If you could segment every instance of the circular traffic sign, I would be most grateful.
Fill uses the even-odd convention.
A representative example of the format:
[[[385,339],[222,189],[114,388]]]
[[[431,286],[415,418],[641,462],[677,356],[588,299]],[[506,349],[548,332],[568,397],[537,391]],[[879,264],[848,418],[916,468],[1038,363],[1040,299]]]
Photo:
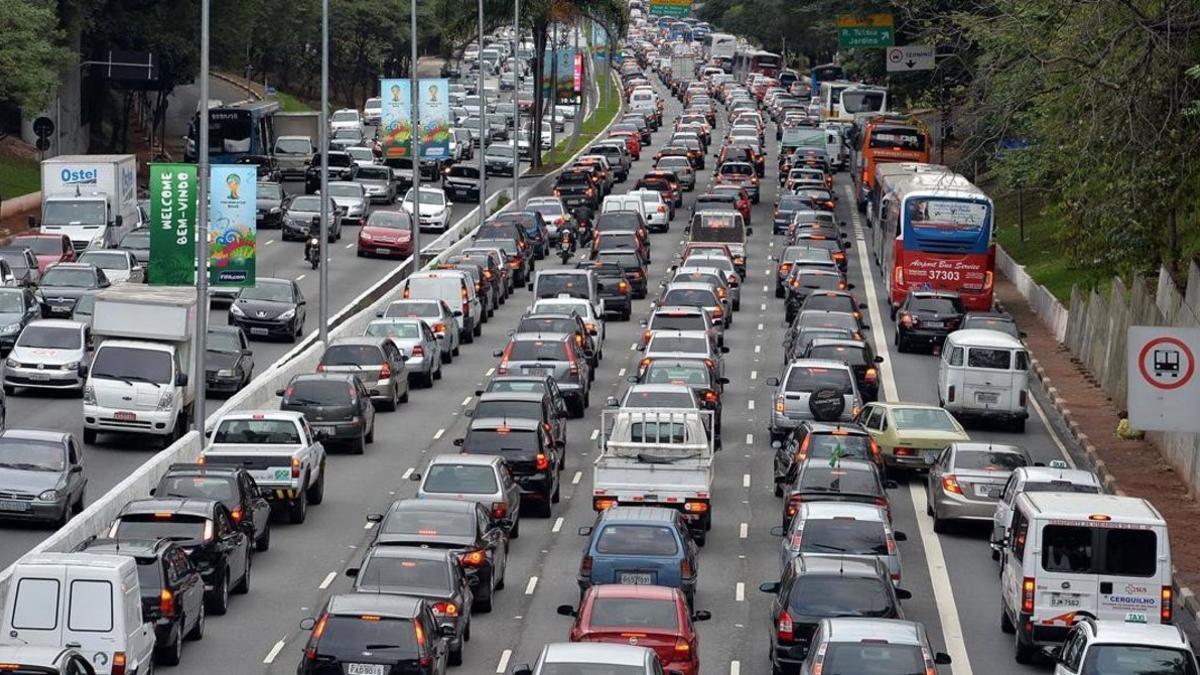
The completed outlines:
[[[1156,389],[1173,390],[1185,386],[1194,375],[1196,364],[1194,355],[1185,342],[1173,337],[1163,336],[1148,341],[1139,352],[1138,363],[1139,370],[1144,380]]]
[[[36,149],[42,152],[48,151],[51,146],[50,140],[46,137],[40,137],[35,140],[35,145]]]
[[[42,116],[34,120],[32,124],[32,128],[35,134],[40,137],[46,137],[52,134],[55,128],[53,120],[48,117]]]
[[[900,63],[904,57],[903,49],[896,47],[887,49],[887,60],[893,63]]]

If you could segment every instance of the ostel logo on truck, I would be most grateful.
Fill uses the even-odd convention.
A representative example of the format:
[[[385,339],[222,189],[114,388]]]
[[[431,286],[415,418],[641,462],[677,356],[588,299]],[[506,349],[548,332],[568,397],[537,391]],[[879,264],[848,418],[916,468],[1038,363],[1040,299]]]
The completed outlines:
[[[98,170],[94,168],[80,168],[76,169],[68,168],[63,168],[60,173],[60,181],[65,185],[93,185],[97,183],[98,179]]]
[[[906,250],[903,277],[908,286],[917,288],[928,286],[933,288],[953,290],[980,290],[984,288],[988,266],[987,254],[970,254],[956,257],[943,254],[927,254]]]

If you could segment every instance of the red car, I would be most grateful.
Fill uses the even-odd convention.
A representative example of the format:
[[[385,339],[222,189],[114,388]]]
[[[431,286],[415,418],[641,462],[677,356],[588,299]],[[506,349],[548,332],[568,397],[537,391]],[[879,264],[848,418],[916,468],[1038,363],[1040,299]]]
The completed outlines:
[[[620,131],[614,131],[609,133],[609,138],[624,138],[627,144],[628,149],[634,161],[640,160],[640,153],[641,145],[639,136],[636,132]]]
[[[40,272],[44,273],[50,265],[65,262],[75,262],[77,258],[76,253],[70,239],[67,235],[41,234],[32,233],[19,235],[13,238],[8,245],[12,247],[30,249],[37,259]]]
[[[401,211],[373,211],[365,224],[360,227],[357,244],[357,253],[359,257],[372,256],[395,257],[404,258],[412,254],[412,224],[410,215]]]
[[[664,672],[676,671],[685,675],[699,674],[699,644],[693,621],[707,621],[712,615],[707,611],[690,611],[680,589],[653,585],[601,584],[588,589],[577,610],[569,605],[558,606],[558,614],[576,617],[568,638],[573,642],[593,642],[636,645],[650,648],[655,651]]]

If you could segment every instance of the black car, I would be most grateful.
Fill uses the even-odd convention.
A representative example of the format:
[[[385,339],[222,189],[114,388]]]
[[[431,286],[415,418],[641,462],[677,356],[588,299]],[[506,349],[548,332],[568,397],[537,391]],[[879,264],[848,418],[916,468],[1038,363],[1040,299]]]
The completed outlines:
[[[536,314],[526,314],[519,319],[515,333],[564,333],[572,335],[572,338],[591,364],[593,369],[593,381],[595,371],[602,356],[602,350],[592,333],[579,315],[574,313],[540,313]]]
[[[599,296],[603,301],[606,314],[613,313],[622,321],[630,320],[632,313],[632,287],[624,268],[616,262],[598,261],[578,261],[576,267],[580,269],[591,269],[596,277],[598,286]]]
[[[789,195],[785,194],[780,196],[773,212],[773,234],[779,235],[787,232],[792,221],[792,217],[797,211],[809,209],[811,202],[803,197],[796,195]]]
[[[459,201],[474,202],[479,201],[481,183],[479,170],[477,166],[470,166],[463,164],[456,164],[445,169],[442,179],[442,187],[448,196]]]
[[[11,351],[24,327],[32,320],[41,316],[41,311],[32,289],[28,288],[0,288],[0,354],[6,354]]]
[[[784,491],[784,506],[781,524],[786,528],[797,511],[801,502],[850,502],[871,504],[886,508],[890,517],[890,502],[885,489],[896,488],[895,481],[882,481],[876,461],[842,459],[832,462],[827,459],[809,459],[799,464],[795,472],[795,478]]]
[[[450,665],[461,665],[465,638],[469,633],[473,596],[468,578],[457,554],[440,549],[411,546],[376,546],[369,549],[360,568],[349,568],[346,573],[355,579],[354,590],[359,593],[393,594],[425,598],[429,603],[441,630],[452,629],[453,633],[447,635]]]
[[[375,421],[375,408],[370,397],[379,395],[377,390],[368,390],[356,374],[346,372],[303,374],[293,377],[286,388],[277,390],[277,395],[281,397],[280,409],[301,412],[312,427],[326,434],[322,439],[325,444],[348,444],[353,454],[364,454],[365,444],[374,443]]]
[[[491,257],[482,253],[464,254],[446,257],[445,263],[451,265],[470,265],[476,268],[482,276],[483,285],[489,288],[493,303],[492,310],[505,302],[509,292],[505,284],[504,275]]]
[[[1012,316],[1001,312],[967,312],[958,328],[963,330],[970,329],[982,329],[999,331],[1019,340],[1025,337],[1024,333],[1019,330]]]
[[[152,539],[167,538],[180,545],[203,577],[208,612],[218,615],[227,613],[230,593],[248,593],[250,586],[251,558],[251,542],[249,536],[234,521],[228,508],[218,501],[210,499],[160,497],[130,501],[124,506],[109,531],[109,537],[123,541],[129,538]]]
[[[877,559],[860,559],[807,556],[801,553],[785,568],[779,581],[760,584],[759,590],[776,596],[771,606],[770,657],[774,673],[797,673],[807,653],[810,641],[821,618],[858,617],[881,619],[903,619],[900,601],[911,598],[911,592],[894,587],[887,566]]]
[[[547,254],[549,238],[548,228],[543,215],[539,212],[531,210],[516,212],[505,212],[492,217],[488,222],[493,223],[509,223],[517,225],[522,232],[526,241],[533,247],[535,258],[542,259]]]
[[[78,546],[75,551],[98,554],[117,554],[133,558],[136,563],[142,603],[142,619],[154,623],[155,639],[155,661],[162,665],[176,665],[181,661],[183,640],[198,640],[203,637],[205,622],[205,585],[201,574],[189,559],[183,548],[168,538],[150,539],[123,538],[119,539],[91,538]]]
[[[306,316],[306,302],[298,283],[292,280],[259,277],[253,287],[243,287],[229,306],[227,323],[231,326],[241,328],[251,337],[282,337],[293,343],[303,333]]]
[[[237,158],[235,164],[248,165],[255,165],[258,181],[262,181],[276,183],[282,182],[282,174],[276,158],[271,155],[244,155]]]
[[[632,296],[636,299],[643,299],[647,297],[648,289],[648,281],[646,267],[647,262],[637,250],[606,250],[598,253],[594,263],[614,264],[623,270],[628,281]]]
[[[139,227],[128,232],[118,241],[117,248],[121,250],[127,250],[133,253],[135,258],[147,271],[147,277],[149,277],[150,245],[150,232],[149,228],[143,227]]]
[[[499,236],[498,234],[479,236],[473,242],[473,247],[499,249],[504,254],[507,264],[512,272],[514,286],[524,285],[532,276],[535,270],[535,263],[533,253],[533,247],[516,238]]]
[[[508,374],[506,375],[498,375],[489,381],[485,389],[476,390],[474,393],[476,397],[491,392],[509,392],[548,393],[556,409],[565,413],[568,409],[566,401],[556,381],[550,375],[516,374]]]
[[[210,393],[232,394],[240,390],[249,383],[253,376],[254,364],[252,351],[244,331],[239,327],[210,326],[207,332],[205,363],[206,390]]]
[[[411,546],[450,550],[457,556],[467,576],[472,592],[474,607],[484,612],[491,611],[495,591],[503,588],[509,546],[508,519],[493,519],[484,506],[472,501],[444,499],[402,499],[394,502],[386,514],[368,515],[369,522],[377,522],[375,546]]]
[[[271,533],[270,521],[271,509],[269,502],[261,496],[260,488],[246,469],[238,466],[222,464],[189,464],[182,463],[171,465],[150,494],[160,498],[192,498],[217,500],[227,508],[234,523],[253,539],[257,552],[270,549]]]
[[[789,432],[784,439],[771,443],[775,451],[773,472],[776,497],[782,497],[785,486],[795,480],[798,469],[803,462],[810,458],[828,461],[836,455],[839,460],[855,460],[872,463],[882,472],[882,457],[878,447],[862,427],[854,423],[841,424],[806,420]]]
[[[329,160],[328,181],[349,181],[353,179],[356,166],[351,155],[343,151],[337,151],[329,150],[328,154]],[[321,162],[322,154],[318,151],[312,157],[308,166],[305,171],[305,194],[312,194],[320,190],[321,180]]]
[[[809,295],[815,292],[847,290],[853,288],[853,284],[848,284],[839,272],[832,270],[801,266],[793,267],[785,286],[786,295],[785,304],[785,321],[792,322]]]
[[[918,344],[939,350],[947,334],[958,329],[964,318],[965,310],[958,293],[950,291],[930,290],[915,290],[908,293],[902,305],[895,311],[896,327],[894,343],[900,353],[910,351]]]
[[[48,267],[42,277],[35,297],[40,307],[42,318],[70,318],[75,304],[82,295],[90,291],[107,288],[111,285],[104,272],[98,268],[86,263],[58,263]]]
[[[292,240],[305,241],[311,224],[319,223],[321,204],[319,195],[303,195],[293,198],[283,209],[281,224],[281,239],[285,241]],[[332,243],[341,237],[342,221],[349,209],[345,206],[338,206],[330,197],[328,209],[327,239]]]
[[[569,209],[581,206],[595,209],[599,206],[601,197],[600,190],[590,173],[579,169],[573,169],[561,172],[555,182],[553,194],[562,200],[564,205]]]
[[[415,597],[385,594],[352,593],[332,596],[318,619],[306,619],[301,624],[302,628],[312,631],[297,669],[297,675],[343,675],[350,672],[350,663],[364,667],[362,672],[404,673],[408,675],[445,675],[449,661],[448,629],[440,628],[429,601]]]
[[[287,195],[280,182],[259,182],[256,186],[256,226],[259,228],[282,227],[284,214],[291,202],[291,197]]]
[[[551,517],[553,503],[558,503],[560,496],[560,473],[559,466],[564,455],[565,444],[555,440],[538,420],[497,417],[475,417],[468,429],[466,436],[453,441],[462,453],[502,456],[508,465],[515,481],[521,489],[522,504],[529,504],[542,517]]]
[[[878,400],[879,384],[879,366],[885,359],[881,356],[875,355],[869,342],[865,340],[856,340],[821,338],[814,338],[803,352],[801,358],[826,359],[845,362],[853,371],[859,391],[864,401],[871,402]]]

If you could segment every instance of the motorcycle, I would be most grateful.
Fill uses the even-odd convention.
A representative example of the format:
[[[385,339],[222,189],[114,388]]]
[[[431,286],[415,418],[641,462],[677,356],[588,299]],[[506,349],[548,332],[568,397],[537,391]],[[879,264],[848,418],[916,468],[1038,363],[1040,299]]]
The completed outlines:
[[[309,262],[314,270],[318,268],[321,256],[320,249],[320,236],[311,236],[306,240],[305,251],[305,260]]]
[[[574,252],[574,245],[572,241],[569,237],[564,236],[559,238],[559,253],[562,263],[567,264]]]

